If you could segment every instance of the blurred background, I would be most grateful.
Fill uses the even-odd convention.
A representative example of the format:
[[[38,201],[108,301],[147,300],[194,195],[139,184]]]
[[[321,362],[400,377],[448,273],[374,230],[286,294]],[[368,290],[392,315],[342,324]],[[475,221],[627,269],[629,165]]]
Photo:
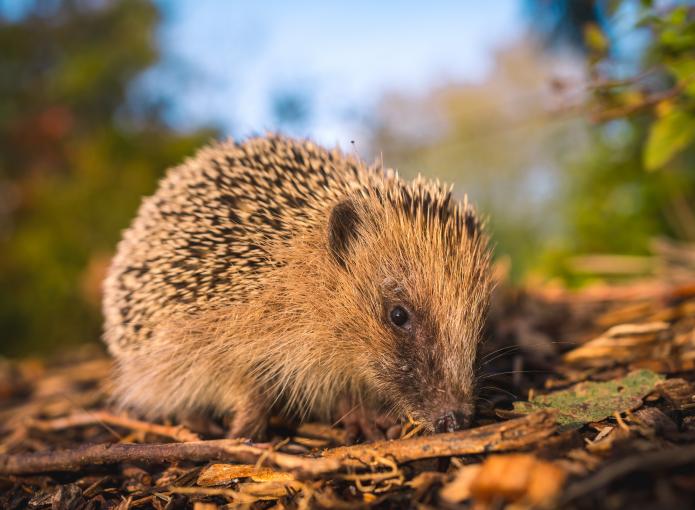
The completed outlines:
[[[213,0],[0,0],[0,352],[11,355],[56,351],[73,344],[97,339],[100,333],[100,283],[122,229],[128,225],[143,195],[151,193],[166,167],[180,161],[208,140],[231,136],[239,139],[270,130],[310,138],[395,168],[408,177],[421,173],[455,183],[458,193],[466,191],[488,217],[499,260],[513,282],[524,285],[557,284],[572,286],[652,275],[659,271],[659,253],[695,242],[695,9],[692,2],[635,0],[524,0],[413,2],[250,2]]]

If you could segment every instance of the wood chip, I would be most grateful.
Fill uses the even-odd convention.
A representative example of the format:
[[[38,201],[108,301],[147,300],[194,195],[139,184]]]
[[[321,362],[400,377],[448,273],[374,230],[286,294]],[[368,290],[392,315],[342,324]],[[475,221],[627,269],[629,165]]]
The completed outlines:
[[[294,480],[294,478],[290,473],[279,471],[250,464],[212,464],[204,469],[198,477],[197,484],[201,486],[210,486],[223,485],[231,482],[237,479],[250,478],[254,481],[279,481]]]
[[[600,367],[620,363],[626,363],[645,358],[652,359],[665,358],[669,356],[673,347],[670,325],[664,322],[655,322],[644,324],[624,324],[612,327],[602,335],[565,354],[562,359],[567,363],[583,366]]]

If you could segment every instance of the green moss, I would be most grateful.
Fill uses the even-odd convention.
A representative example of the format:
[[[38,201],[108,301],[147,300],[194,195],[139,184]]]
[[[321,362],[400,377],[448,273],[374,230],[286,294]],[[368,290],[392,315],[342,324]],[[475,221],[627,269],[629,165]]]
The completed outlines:
[[[640,370],[631,373],[620,379],[604,382],[586,382],[578,384],[569,389],[535,397],[529,402],[515,402],[514,409],[519,412],[525,414],[541,410],[552,409],[557,411],[559,425],[568,428],[578,428],[587,423],[603,420],[616,412],[621,412],[637,408],[642,402],[642,398],[653,390],[656,385],[663,377],[649,370]]]

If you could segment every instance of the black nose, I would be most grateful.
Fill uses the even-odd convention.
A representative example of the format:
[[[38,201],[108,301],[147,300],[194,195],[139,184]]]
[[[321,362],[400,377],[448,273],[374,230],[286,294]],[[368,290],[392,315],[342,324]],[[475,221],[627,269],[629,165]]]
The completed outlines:
[[[436,433],[451,432],[464,428],[466,428],[470,426],[473,417],[470,414],[458,411],[449,411],[435,420],[434,428]]]

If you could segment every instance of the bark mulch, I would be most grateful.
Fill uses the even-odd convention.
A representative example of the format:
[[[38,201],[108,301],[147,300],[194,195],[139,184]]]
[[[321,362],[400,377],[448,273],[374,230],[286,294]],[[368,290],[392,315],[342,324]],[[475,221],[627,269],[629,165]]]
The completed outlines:
[[[296,425],[273,421],[273,438],[264,444],[225,438],[224,423],[208,422],[189,424],[151,423],[113,412],[108,406],[110,360],[94,345],[49,363],[33,359],[0,362],[0,509],[70,509],[359,508],[676,508],[695,508],[695,281],[674,283],[664,278],[618,286],[593,287],[574,293],[558,287],[523,291],[504,286],[497,290],[480,363],[480,399],[477,422],[472,429],[445,434],[422,435],[418,424],[404,419],[397,439],[348,445],[348,434],[341,427],[318,423]]]

